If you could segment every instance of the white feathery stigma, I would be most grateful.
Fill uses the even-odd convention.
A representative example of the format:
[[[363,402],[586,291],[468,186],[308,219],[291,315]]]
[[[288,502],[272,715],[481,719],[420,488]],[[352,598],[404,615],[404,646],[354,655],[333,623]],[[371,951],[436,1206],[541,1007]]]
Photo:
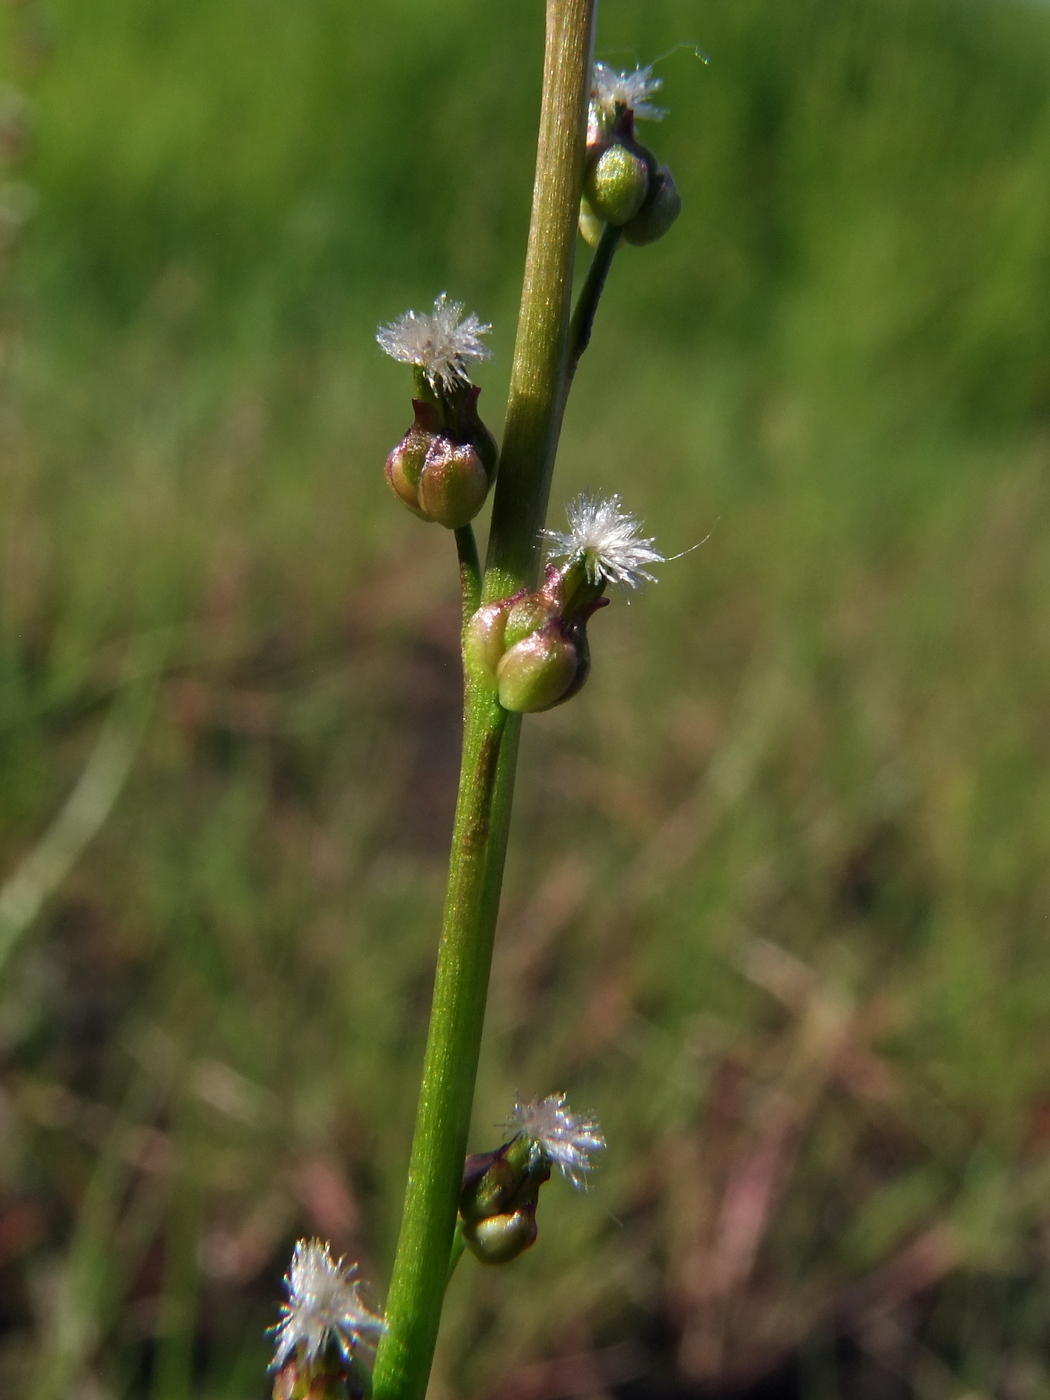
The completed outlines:
[[[580,558],[585,561],[589,580],[596,584],[602,581],[616,583],[626,588],[638,588],[645,582],[655,582],[655,576],[647,566],[665,561],[655,547],[655,539],[643,536],[641,522],[632,514],[624,510],[617,494],[603,498],[584,492],[567,506],[568,532],[544,531],[544,536],[551,544],[551,558],[570,562]]]
[[[526,1104],[517,1101],[506,1125],[529,1140],[533,1164],[545,1155],[578,1188],[586,1187],[586,1174],[594,1169],[587,1153],[603,1149],[607,1145],[596,1119],[570,1112],[564,1092],[533,1100]]]
[[[384,1320],[370,1311],[359,1297],[359,1281],[355,1279],[356,1267],[332,1257],[329,1245],[314,1239],[309,1241],[301,1240],[296,1244],[289,1272],[284,1281],[289,1300],[281,1305],[282,1319],[273,1329],[277,1343],[272,1369],[279,1369],[290,1355],[303,1346],[308,1361],[314,1361],[332,1339],[337,1343],[345,1359],[349,1361],[360,1346],[371,1346],[386,1329]]]
[[[435,300],[432,313],[426,315],[410,309],[390,324],[378,327],[376,339],[383,350],[397,361],[420,367],[435,391],[439,385],[450,391],[459,382],[469,381],[468,362],[491,359],[493,353],[480,338],[491,331],[491,325],[482,323],[475,314],[463,317],[463,303],[449,301],[443,291]]]
[[[662,87],[663,80],[653,75],[651,66],[637,67],[631,72],[622,72],[605,63],[596,60],[593,66],[590,99],[588,140],[597,139],[615,114],[617,107],[629,108],[637,119],[661,120],[667,111],[651,103],[647,100]]]

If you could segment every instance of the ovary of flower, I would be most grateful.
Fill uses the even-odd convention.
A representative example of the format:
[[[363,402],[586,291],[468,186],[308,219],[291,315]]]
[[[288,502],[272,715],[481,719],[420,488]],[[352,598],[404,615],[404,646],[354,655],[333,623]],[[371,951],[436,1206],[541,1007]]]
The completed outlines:
[[[631,73],[622,73],[597,59],[591,75],[591,115],[599,119],[603,116],[612,116],[618,106],[626,106],[635,115],[657,123],[665,115],[663,106],[654,106],[648,99],[664,85],[664,78],[653,78],[651,66],[635,70]]]
[[[281,1306],[282,1318],[274,1329],[276,1346],[272,1369],[279,1369],[288,1357],[303,1347],[307,1361],[314,1361],[332,1339],[349,1362],[358,1348],[387,1330],[384,1321],[369,1310],[358,1296],[359,1282],[355,1279],[356,1265],[345,1265],[342,1259],[333,1259],[328,1245],[316,1239],[296,1243],[290,1270],[285,1280],[288,1301]]]
[[[528,1104],[516,1103],[506,1126],[513,1129],[530,1142],[533,1161],[545,1156],[579,1189],[586,1185],[585,1175],[594,1169],[587,1153],[603,1149],[606,1144],[597,1120],[583,1115],[573,1114],[567,1106],[565,1093],[532,1100]]]
[[[378,327],[376,338],[382,349],[395,360],[421,368],[434,390],[440,385],[450,390],[459,382],[469,381],[468,362],[491,359],[493,353],[479,338],[491,331],[491,326],[481,322],[475,313],[463,318],[463,303],[448,301],[446,292],[442,292],[435,301],[430,315],[409,310],[387,326]]]
[[[568,532],[544,531],[544,536],[551,544],[552,560],[584,560],[589,578],[593,583],[610,582],[629,588],[639,588],[643,582],[654,582],[655,578],[648,566],[665,561],[654,545],[654,539],[642,536],[640,520],[623,509],[618,495],[602,498],[584,492],[567,506]]]

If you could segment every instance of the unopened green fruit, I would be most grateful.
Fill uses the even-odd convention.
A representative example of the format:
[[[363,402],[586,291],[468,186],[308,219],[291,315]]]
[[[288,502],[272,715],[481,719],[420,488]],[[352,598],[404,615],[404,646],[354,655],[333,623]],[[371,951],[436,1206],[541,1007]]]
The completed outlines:
[[[495,1153],[487,1170],[463,1188],[460,1196],[459,1211],[462,1221],[470,1227],[495,1215],[504,1209],[522,1183],[522,1175],[501,1153]]]
[[[457,444],[446,438],[436,438],[428,452],[422,470],[418,492],[419,504],[425,517],[450,529],[462,528],[472,520],[483,505],[489,490],[490,478],[474,446],[469,443]]]
[[[540,591],[527,594],[512,605],[507,614],[503,637],[504,650],[508,650],[545,626],[560,611],[556,602]]]
[[[621,227],[634,217],[642,207],[649,191],[650,176],[648,163],[639,152],[618,141],[602,149],[589,167],[584,181],[584,195],[594,215],[598,220]]]
[[[660,167],[653,178],[651,191],[644,205],[634,217],[623,226],[623,235],[626,241],[634,245],[644,245],[657,240],[669,230],[679,216],[681,209],[681,199],[668,167]]]
[[[510,607],[505,599],[495,603],[484,605],[475,612],[466,627],[463,640],[464,658],[468,674],[495,685],[497,668],[505,650],[504,639],[507,613]]]
[[[568,695],[573,688],[579,667],[579,657],[576,647],[557,619],[513,646],[505,653],[497,669],[499,703],[507,710],[518,713],[533,713],[552,708]]]
[[[386,460],[385,473],[389,484],[396,495],[413,513],[424,519],[429,518],[420,506],[418,494],[425,459],[434,439],[433,434],[413,427],[391,452]]]
[[[480,1221],[463,1225],[463,1238],[471,1252],[484,1263],[496,1265],[506,1263],[517,1257],[534,1243],[538,1232],[534,1210],[520,1210],[512,1213],[492,1216]]]

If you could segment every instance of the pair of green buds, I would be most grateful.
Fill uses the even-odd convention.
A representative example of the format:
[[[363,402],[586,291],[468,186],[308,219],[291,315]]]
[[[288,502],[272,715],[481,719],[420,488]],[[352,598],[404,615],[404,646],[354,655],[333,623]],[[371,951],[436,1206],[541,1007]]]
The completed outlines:
[[[533,1245],[538,1235],[536,1212],[540,1187],[551,1177],[551,1160],[520,1135],[494,1152],[470,1155],[466,1160],[460,1201],[458,1227],[465,1245],[481,1262],[494,1265],[508,1263]]]
[[[595,611],[609,603],[602,595],[606,583],[601,576],[593,577],[583,554],[571,560],[563,570],[548,563],[543,587],[533,593],[525,589],[505,599],[481,607],[468,622],[464,637],[464,656],[469,675],[496,690],[502,708],[521,714],[545,711],[571,698],[579,691],[589,674],[590,660],[586,624]]]
[[[656,241],[670,229],[681,211],[681,200],[669,169],[658,164],[652,152],[638,141],[634,128],[634,113],[631,108],[620,104],[610,126],[597,132],[588,144],[580,219],[581,233],[592,246],[596,246],[606,224],[619,229],[627,242],[641,246]]]
[[[496,442],[477,414],[478,387],[464,379],[434,390],[424,374],[417,370],[413,425],[387,458],[385,469],[388,482],[399,499],[420,518],[455,530],[464,527],[477,515],[485,501],[495,475],[498,453]]]
[[[571,1112],[564,1094],[555,1094],[526,1103],[517,1103],[506,1127],[515,1129],[514,1136],[494,1151],[468,1157],[464,1167],[457,1231],[464,1243],[479,1260],[492,1265],[509,1262],[530,1247],[537,1237],[536,1212],[540,1187],[550,1178],[554,1165],[578,1188],[583,1188],[592,1169],[591,1154],[604,1148],[606,1142],[596,1119]]]

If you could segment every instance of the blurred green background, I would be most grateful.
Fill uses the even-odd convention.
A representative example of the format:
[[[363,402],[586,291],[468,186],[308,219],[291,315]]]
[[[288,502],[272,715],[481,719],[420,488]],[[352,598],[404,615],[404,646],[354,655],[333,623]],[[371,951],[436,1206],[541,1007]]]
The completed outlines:
[[[603,1121],[610,1149],[586,1197],[557,1181],[544,1191],[539,1245],[511,1269],[487,1272],[467,1259],[452,1284],[434,1399],[717,1396],[1045,1400],[1050,1394],[1050,162],[1050,11],[1004,0],[603,0],[598,55],[625,68],[660,54],[669,118],[642,133],[675,172],[686,210],[663,243],[620,253],[567,417],[553,510],[584,486],[618,490],[671,554],[659,586],[594,620],[592,681],[573,704],[528,722],[472,1147],[493,1147],[513,1097],[562,1089]],[[5,0],[0,109],[0,944],[12,950],[0,973],[0,1393],[37,1400],[265,1396],[266,1337],[294,1239],[316,1232],[362,1263],[383,1299],[405,1171],[458,759],[457,597],[451,541],[396,507],[380,465],[409,422],[409,377],[377,352],[374,326],[447,290],[496,326],[480,406],[499,429],[526,234],[542,44],[541,1]]]

